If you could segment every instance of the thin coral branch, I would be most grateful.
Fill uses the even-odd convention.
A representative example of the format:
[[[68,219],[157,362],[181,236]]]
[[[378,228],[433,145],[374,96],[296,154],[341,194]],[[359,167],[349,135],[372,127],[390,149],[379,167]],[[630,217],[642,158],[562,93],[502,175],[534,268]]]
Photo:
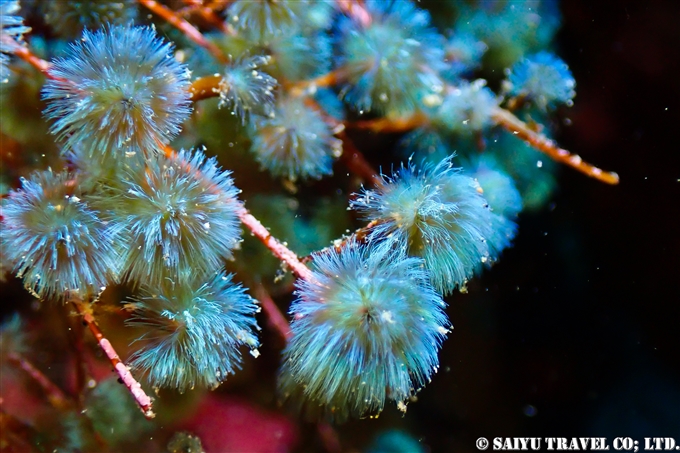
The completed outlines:
[[[44,391],[51,405],[58,409],[64,409],[70,407],[71,403],[63,391],[46,376],[29,361],[26,358],[15,352],[9,352],[6,358],[13,364],[27,373]]]
[[[35,428],[1,409],[0,410],[0,445],[2,445],[2,451],[15,452],[13,451],[24,452],[36,452],[40,450],[27,439],[37,439],[39,435]],[[0,398],[0,404],[3,402]]]
[[[223,33],[231,35],[235,34],[233,28],[229,27],[215,12],[213,8],[204,4],[201,0],[183,0],[187,7],[183,8],[182,12],[186,11],[186,13],[191,14],[195,13],[201,16],[204,21]]]
[[[10,47],[12,53],[26,62],[41,72],[45,74],[48,78],[59,79],[50,73],[51,64],[47,61],[37,56],[27,47],[20,44],[11,37],[6,34],[1,34],[0,39],[9,49]]]
[[[601,169],[583,161],[581,157],[557,146],[554,142],[543,135],[534,131],[510,112],[500,108],[496,108],[491,116],[495,122],[536,148],[557,161],[567,165],[587,175],[605,183],[614,185],[619,183],[619,177],[617,173],[613,172],[606,172]]]
[[[189,92],[191,96],[191,100],[195,102],[197,101],[214,97],[219,97],[220,93],[220,84],[222,83],[223,79],[222,75],[216,74],[215,75],[198,78],[192,83],[189,89]]]
[[[372,18],[370,14],[363,5],[360,0],[336,0],[336,4],[340,10],[358,22],[364,27],[369,27],[372,21]]]
[[[495,108],[492,114],[492,121],[501,126],[538,150],[546,154],[556,161],[567,165],[586,175],[608,184],[618,184],[619,180],[618,174],[614,172],[608,172],[583,161],[581,157],[557,146],[555,142],[537,132],[533,128],[522,121],[509,111],[501,108]],[[371,120],[347,123],[347,127],[370,130],[374,132],[406,132],[427,123],[427,118],[421,113],[417,113],[409,117],[399,118],[380,118]]]
[[[251,232],[257,238],[278,258],[282,261],[299,277],[309,281],[313,280],[313,276],[311,270],[302,263],[294,252],[289,249],[269,233],[269,231],[253,216],[243,207],[238,214],[241,221]]]
[[[343,67],[339,67],[325,74],[319,76],[312,79],[296,82],[290,85],[291,93],[296,94],[311,87],[317,88],[334,86],[346,81],[349,74],[347,68]]]
[[[401,133],[409,131],[426,124],[428,120],[425,114],[418,112],[408,117],[398,118],[393,118],[385,117],[369,120],[350,122],[346,123],[347,127],[358,129],[367,130],[378,133]]]
[[[255,296],[259,301],[268,319],[270,325],[281,337],[284,341],[288,341],[292,335],[288,321],[273,300],[268,292],[260,282],[254,286]]]
[[[383,222],[385,221],[381,219],[379,220],[373,220],[365,226],[360,228],[350,235],[340,239],[338,239],[331,245],[320,250],[314,252],[302,258],[300,262],[307,263],[313,261],[315,256],[324,254],[334,250],[339,254],[346,245],[351,242],[358,243],[363,243],[373,228]]]
[[[82,317],[91,332],[117,372],[123,384],[127,387],[146,418],[151,419],[155,417],[152,406],[152,400],[144,391],[139,383],[135,379],[120,358],[108,339],[105,338],[99,327],[93,315],[90,307],[77,298],[72,296],[70,299],[77,311]]]
[[[205,6],[210,9],[214,11],[220,11],[225,9],[229,4],[233,3],[234,0],[207,0]]]
[[[69,330],[70,334],[69,337],[71,345],[74,351],[75,381],[75,387],[74,392],[77,397],[77,401],[81,409],[83,408],[85,392],[88,380],[92,379],[84,343],[84,332],[83,327],[79,322],[75,322],[69,317],[70,326]]]
[[[137,0],[140,4],[159,16],[179,30],[189,39],[198,45],[204,48],[214,56],[220,63],[228,63],[229,59],[224,54],[216,45],[205,38],[202,33],[186,20],[182,18],[169,8],[161,4],[154,0]]]

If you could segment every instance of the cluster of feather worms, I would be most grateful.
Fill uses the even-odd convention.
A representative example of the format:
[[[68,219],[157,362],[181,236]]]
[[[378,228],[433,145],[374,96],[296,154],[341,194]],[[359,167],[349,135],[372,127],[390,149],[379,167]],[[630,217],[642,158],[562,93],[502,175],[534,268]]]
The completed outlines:
[[[209,8],[198,11],[216,31],[206,35],[168,6],[149,0],[101,3],[122,6],[123,15],[93,10],[71,26],[62,21],[64,37],[79,36],[61,56],[49,62],[36,57],[20,39],[29,32],[16,15],[16,1],[2,1],[2,77],[11,79],[9,57],[25,60],[48,78],[41,91],[50,130],[58,143],[65,169],[32,172],[3,200],[2,256],[31,293],[40,299],[72,303],[90,325],[104,351],[111,345],[97,328],[91,309],[103,288],[124,283],[135,290],[126,306],[133,313],[126,323],[144,331],[128,364],[153,387],[175,388],[216,387],[241,366],[243,347],[258,355],[258,303],[225,267],[240,248],[244,226],[296,275],[290,327],[278,323],[286,340],[278,386],[281,399],[336,421],[379,414],[389,400],[402,410],[439,368],[438,351],[451,328],[443,299],[494,263],[515,238],[519,212],[541,207],[555,183],[550,164],[536,166],[538,151],[606,183],[617,183],[618,177],[588,164],[560,147],[520,117],[546,117],[561,105],[571,105],[576,85],[566,64],[552,54],[527,47],[508,70],[501,93],[491,91],[484,80],[471,78],[491,40],[460,24],[449,40],[433,25],[429,13],[408,0],[376,2],[235,1],[219,14]],[[237,121],[228,124],[245,137],[251,158],[275,180],[292,189],[330,176],[340,164],[365,182],[348,204],[368,225],[301,260],[248,211],[230,171],[221,167],[209,146],[177,151],[172,147],[201,101],[213,97]],[[396,152],[404,159],[393,175],[379,175],[357,149],[348,132],[360,130],[402,134]],[[133,24],[137,6],[146,8],[182,33],[188,44],[181,54],[153,27]],[[120,376],[147,415],[152,414],[150,399],[123,365]],[[51,6],[47,19],[69,14]],[[262,303],[268,316],[280,316],[270,304]],[[513,8],[502,14],[523,16]]]

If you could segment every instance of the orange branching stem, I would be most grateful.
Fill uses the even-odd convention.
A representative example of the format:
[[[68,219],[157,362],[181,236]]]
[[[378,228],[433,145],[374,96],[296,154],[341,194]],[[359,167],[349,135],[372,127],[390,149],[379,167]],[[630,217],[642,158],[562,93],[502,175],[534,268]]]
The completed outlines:
[[[254,286],[255,295],[262,307],[268,319],[269,324],[281,337],[284,341],[288,341],[291,338],[292,334],[289,323],[279,308],[273,300],[268,292],[262,284],[259,283]]]
[[[210,9],[214,11],[217,10],[221,10],[223,9],[230,4],[235,0],[207,0],[205,6]]]
[[[210,76],[202,77],[195,80],[190,86],[189,91],[192,101],[197,101],[214,97],[218,97],[220,93],[220,85],[223,79],[221,75],[217,74]]]
[[[179,30],[189,39],[198,45],[204,48],[208,51],[221,63],[228,63],[229,59],[224,54],[215,44],[207,40],[200,31],[187,21],[175,13],[174,11],[154,0],[138,0],[139,3],[172,25]]]
[[[36,69],[45,74],[46,77],[53,79],[59,79],[50,73],[51,64],[47,61],[33,54],[28,47],[20,44],[11,37],[6,34],[1,34],[0,39],[8,48],[10,48],[12,53],[23,60],[28,63]]]
[[[516,135],[531,145],[538,150],[546,154],[556,161],[560,162],[602,182],[609,184],[615,185],[619,183],[619,177],[617,173],[613,172],[606,172],[601,169],[583,161],[581,157],[557,146],[557,144],[543,135],[536,132],[510,112],[500,108],[496,108],[492,115],[494,122],[500,125],[510,132]]]
[[[243,225],[247,227],[251,232],[253,236],[257,237],[275,256],[286,264],[298,277],[311,281],[313,278],[311,271],[300,261],[296,254],[269,233],[269,232],[245,207],[241,207],[238,211],[238,216]],[[167,145],[161,145],[167,158],[172,159],[177,159],[177,152]],[[198,168],[192,171],[199,172]]]
[[[372,19],[371,15],[366,9],[360,0],[336,0],[336,4],[340,10],[358,22],[364,27],[367,27],[371,25]]]
[[[26,372],[44,391],[51,405],[58,409],[64,409],[70,407],[71,403],[62,390],[29,361],[21,355],[15,352],[10,352],[7,356],[9,362]]]
[[[313,253],[302,258],[300,262],[307,263],[313,261],[314,257],[328,253],[332,250],[340,254],[342,250],[350,242],[361,243],[365,241],[368,235],[375,226],[384,222],[385,220],[381,219],[379,220],[374,220],[370,222],[364,227],[360,228],[350,235],[337,240],[331,245],[314,252]]]
[[[155,417],[152,406],[152,400],[143,390],[140,383],[135,380],[127,366],[122,361],[108,339],[105,338],[98,325],[92,313],[91,307],[78,298],[71,296],[70,300],[73,304],[77,312],[80,314],[99,345],[113,366],[123,384],[127,387],[133,397],[147,419],[151,419]]]
[[[335,86],[347,80],[349,73],[348,69],[345,67],[340,67],[312,79],[292,83],[290,89],[297,91],[301,91],[311,87],[317,87],[315,88]]]
[[[210,6],[205,5],[203,1],[199,0],[184,0],[184,3],[187,5],[186,10],[191,13],[196,13],[201,16],[204,21],[225,34],[233,34],[234,30],[229,27],[215,12]]]
[[[350,122],[346,123],[347,127],[351,128],[367,130],[378,133],[399,133],[406,132],[421,126],[427,124],[428,120],[425,114],[421,112],[418,112],[410,116],[401,118],[394,118],[384,117],[370,120]]]
[[[619,183],[619,175],[614,172],[608,172],[583,161],[581,157],[557,146],[557,144],[522,121],[509,111],[499,107],[494,109],[492,116],[493,122],[501,126],[556,161],[569,166],[586,175],[605,183],[614,185]],[[371,120],[347,123],[346,127],[368,130],[375,132],[405,132],[428,123],[425,114],[417,113],[409,117],[401,118],[380,118]]]

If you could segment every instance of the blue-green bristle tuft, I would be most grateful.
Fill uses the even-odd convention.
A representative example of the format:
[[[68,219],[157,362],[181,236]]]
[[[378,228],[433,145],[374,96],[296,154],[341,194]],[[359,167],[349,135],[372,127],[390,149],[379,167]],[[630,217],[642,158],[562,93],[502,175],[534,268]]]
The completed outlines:
[[[517,217],[522,209],[522,199],[512,178],[503,171],[501,166],[489,152],[472,156],[464,167],[474,179],[476,179],[483,191],[483,196],[488,202],[492,212],[493,234],[488,240],[491,256],[498,258],[501,251],[509,246],[517,233]]]
[[[332,173],[332,165],[335,158],[340,154],[342,142],[334,137],[331,129],[317,109],[304,103],[304,99],[295,97],[284,97],[279,100],[275,113],[267,118],[255,118],[251,129],[252,143],[251,150],[260,164],[273,174],[290,180],[305,179],[317,179]]]
[[[227,12],[227,21],[233,23],[237,28],[248,36],[262,44],[267,44],[276,37],[298,27],[300,22],[305,16],[305,12],[309,7],[309,2],[305,0],[265,0],[261,1],[243,0],[237,0],[231,4]]]
[[[351,207],[364,215],[366,219],[376,223],[372,229],[369,238],[380,242],[386,247],[405,247],[410,255],[422,257],[431,273],[434,286],[443,293],[448,293],[465,284],[483,264],[495,258],[488,240],[494,236],[493,216],[477,182],[452,166],[451,159],[447,158],[437,165],[426,165],[419,171],[413,166],[404,167],[391,178],[384,177],[384,185],[372,190],[365,190],[351,202]]]
[[[576,82],[567,64],[554,54],[547,52],[540,52],[523,59],[515,64],[508,72],[508,81],[510,85],[510,93],[514,96],[522,96],[527,98],[543,110],[562,104],[571,105],[575,96],[575,90]]]
[[[410,397],[428,382],[438,367],[438,351],[450,327],[444,311],[444,301],[431,285],[428,274],[421,259],[406,257],[403,252],[350,243],[338,253],[334,250],[316,255],[313,262],[313,279],[298,282],[297,298],[291,307],[293,335],[284,352],[284,360],[279,378],[279,389],[283,398],[305,407],[309,415],[324,415],[340,422],[349,416],[360,417],[376,415],[383,410],[386,400],[392,400],[403,411]]]
[[[177,157],[171,158],[160,157],[156,160],[149,161],[146,168],[130,169],[122,174],[122,183],[111,188],[101,202],[102,206],[107,207],[112,219],[124,228],[122,247],[125,275],[129,280],[157,285],[167,278],[176,279],[179,275],[189,271],[205,275],[222,267],[223,260],[231,256],[231,252],[240,240],[238,212],[243,206],[237,198],[239,190],[235,188],[229,172],[220,170],[214,158],[207,159],[201,151],[180,151]]]
[[[438,97],[445,87],[438,74],[446,68],[444,61],[444,38],[434,29],[430,27],[430,16],[426,11],[418,9],[411,1],[368,1],[366,5],[372,17],[371,25],[363,25],[349,19],[339,25],[340,35],[338,39],[342,57],[338,65],[348,73],[348,82],[342,89],[340,94],[348,104],[361,113],[365,111],[403,115],[411,113],[433,97]]]
[[[45,117],[54,120],[51,131],[64,143],[67,151],[83,145],[92,156],[112,154],[120,158],[127,155],[152,156],[158,153],[159,145],[166,144],[180,132],[181,125],[191,112],[189,96],[189,70],[173,58],[173,46],[157,36],[151,27],[113,26],[95,32],[85,31],[82,39],[72,44],[66,57],[54,60],[51,72],[54,78],[47,81],[42,94],[47,103]]]
[[[267,116],[272,113],[275,101],[274,92],[278,81],[262,70],[262,67],[268,65],[271,57],[265,56],[255,56],[240,59],[226,67],[223,78],[219,85],[220,107],[225,107],[240,118],[242,123],[246,123],[252,113]]]
[[[141,295],[133,300],[133,317],[128,321],[129,325],[139,327],[146,331],[138,340],[145,344],[130,359],[130,366],[134,369],[145,371],[150,384],[155,387],[167,387],[184,390],[197,386],[213,388],[220,384],[231,374],[241,367],[241,346],[247,346],[255,357],[259,355],[256,348],[259,344],[256,333],[259,329],[254,316],[260,309],[240,285],[234,284],[231,277],[223,272],[218,272],[205,279],[190,273],[184,274],[177,281],[166,280],[159,285],[143,286]]]
[[[480,79],[471,83],[462,81],[445,96],[434,117],[435,123],[442,129],[455,134],[469,135],[489,128],[492,124],[493,109],[497,107],[498,100],[493,92],[486,86],[486,80]]]
[[[107,25],[125,25],[136,20],[138,13],[137,2],[133,0],[87,0],[83,1],[75,0],[64,1],[60,0],[44,2],[45,20],[59,36],[66,38],[74,38],[81,34],[84,29],[94,30]]]
[[[2,253],[14,266],[14,272],[23,279],[26,288],[38,297],[45,299],[65,299],[70,292],[81,297],[96,294],[111,281],[115,281],[121,261],[113,248],[119,237],[116,226],[108,226],[103,223],[98,212],[94,210],[82,199],[73,175],[66,173],[45,172],[34,173],[29,179],[22,179],[22,189],[12,191],[3,204],[2,241]]]

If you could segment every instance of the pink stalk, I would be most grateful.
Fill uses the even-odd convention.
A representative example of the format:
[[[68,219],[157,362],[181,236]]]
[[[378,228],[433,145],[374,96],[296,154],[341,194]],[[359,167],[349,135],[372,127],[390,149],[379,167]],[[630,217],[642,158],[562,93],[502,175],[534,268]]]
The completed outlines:
[[[46,77],[53,79],[59,79],[50,73],[51,64],[47,61],[33,54],[29,48],[20,44],[11,37],[6,34],[0,35],[0,39],[4,44],[10,48],[12,53],[28,63],[41,72],[45,74]]]
[[[187,21],[179,16],[172,10],[154,0],[138,0],[139,3],[154,13],[159,16],[179,30],[189,39],[198,45],[206,49],[221,63],[228,63],[229,59],[224,54],[215,44],[207,40],[200,31]]]
[[[339,439],[339,437],[333,426],[326,422],[317,422],[317,431],[327,452],[330,453],[338,453],[342,452],[342,448]]]
[[[135,379],[120,358],[108,339],[106,339],[97,324],[95,319],[90,310],[83,302],[72,297],[71,300],[79,314],[82,316],[89,329],[108,358],[119,376],[122,383],[126,386],[147,419],[151,419],[155,417],[152,407],[152,400],[144,391],[139,383]]]
[[[268,318],[269,323],[284,340],[287,341],[292,337],[292,334],[289,323],[279,308],[272,299],[262,284],[257,284],[255,287],[255,294]]]
[[[310,269],[305,266],[299,259],[295,253],[289,249],[270,234],[268,230],[251,214],[244,208],[239,211],[238,216],[242,223],[250,230],[252,234],[260,240],[275,256],[288,265],[289,268],[299,277],[309,281],[313,280],[313,275]]]

